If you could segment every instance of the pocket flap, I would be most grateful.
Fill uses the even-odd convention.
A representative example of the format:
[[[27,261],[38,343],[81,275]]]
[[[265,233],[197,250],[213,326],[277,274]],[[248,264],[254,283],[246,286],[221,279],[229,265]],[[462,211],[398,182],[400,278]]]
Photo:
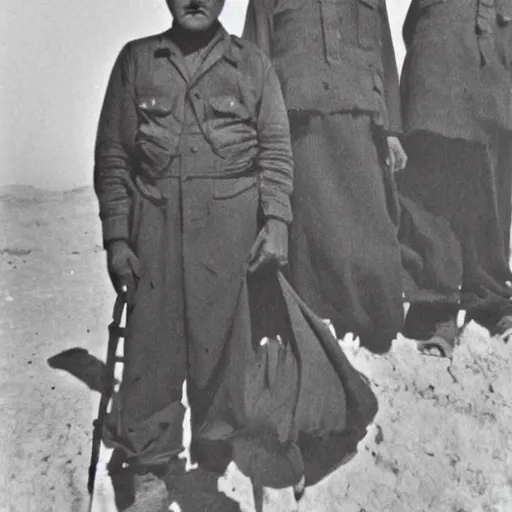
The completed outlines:
[[[149,115],[160,117],[169,116],[173,111],[173,104],[168,99],[164,98],[150,97],[140,98],[138,104],[139,108],[144,112]]]
[[[257,184],[257,178],[254,176],[243,176],[245,177],[226,179],[216,179],[214,183],[214,197],[218,199],[226,199],[234,197],[253,187]]]
[[[274,16],[287,11],[301,9],[304,4],[306,0],[277,0],[273,13]]]
[[[496,4],[498,15],[498,21],[502,26],[510,24],[512,17],[512,0],[498,0]]]
[[[239,100],[232,96],[223,96],[221,97],[215,97],[210,99],[209,102],[210,105],[215,114],[221,116],[226,117],[234,117],[242,119],[248,119],[251,117],[249,111]]]

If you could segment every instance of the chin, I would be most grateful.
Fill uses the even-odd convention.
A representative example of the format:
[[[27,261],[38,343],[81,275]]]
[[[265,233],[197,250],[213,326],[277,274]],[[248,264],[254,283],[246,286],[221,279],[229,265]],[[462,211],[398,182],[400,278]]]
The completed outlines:
[[[192,25],[183,27],[187,30],[191,32],[205,32],[209,29],[211,28],[212,24],[206,25],[194,25],[196,24]]]
[[[201,21],[191,21],[187,20],[182,23],[182,28],[188,31],[193,32],[201,32],[206,31],[211,28],[215,20]]]

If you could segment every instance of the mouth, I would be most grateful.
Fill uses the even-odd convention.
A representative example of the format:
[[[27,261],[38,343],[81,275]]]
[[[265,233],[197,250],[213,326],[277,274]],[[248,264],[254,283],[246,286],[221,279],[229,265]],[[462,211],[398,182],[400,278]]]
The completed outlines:
[[[184,14],[187,16],[194,16],[192,17],[201,16],[207,16],[207,14],[206,10],[201,7],[189,7],[191,8],[186,8]]]

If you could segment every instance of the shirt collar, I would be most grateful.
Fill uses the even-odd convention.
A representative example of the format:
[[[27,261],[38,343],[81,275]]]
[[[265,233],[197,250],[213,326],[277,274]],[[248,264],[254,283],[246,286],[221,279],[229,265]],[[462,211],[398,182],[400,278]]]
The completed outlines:
[[[242,46],[240,41],[236,38],[229,35],[223,25],[219,23],[219,29],[214,38],[209,44],[215,45],[222,44],[222,52],[221,56],[233,65],[237,67],[240,62],[242,57],[241,50]],[[182,54],[178,47],[172,40],[172,26],[171,28],[161,34],[160,34],[158,42],[153,54],[155,58],[175,58],[182,57]]]

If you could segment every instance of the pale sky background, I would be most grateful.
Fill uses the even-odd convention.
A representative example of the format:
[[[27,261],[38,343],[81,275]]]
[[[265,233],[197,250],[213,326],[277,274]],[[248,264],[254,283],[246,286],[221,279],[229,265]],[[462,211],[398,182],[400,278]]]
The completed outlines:
[[[0,185],[25,184],[47,189],[70,189],[92,184],[93,148],[97,121],[109,74],[117,53],[127,40],[166,30],[171,21],[164,0],[1,0],[0,31],[0,105],[2,114],[0,120]],[[401,26],[410,0],[387,0],[399,66],[402,62],[404,52],[401,40]],[[222,20],[229,33],[241,34],[247,0],[227,0]]]

